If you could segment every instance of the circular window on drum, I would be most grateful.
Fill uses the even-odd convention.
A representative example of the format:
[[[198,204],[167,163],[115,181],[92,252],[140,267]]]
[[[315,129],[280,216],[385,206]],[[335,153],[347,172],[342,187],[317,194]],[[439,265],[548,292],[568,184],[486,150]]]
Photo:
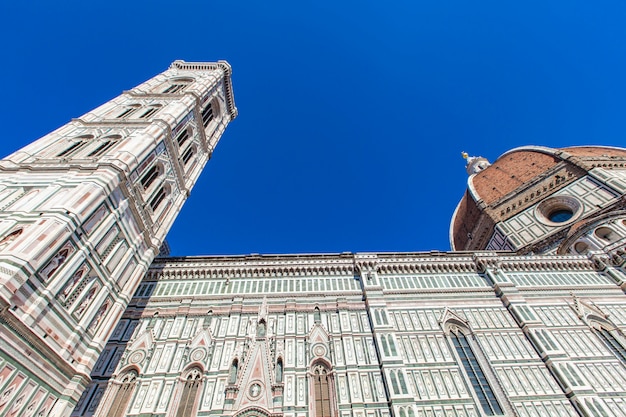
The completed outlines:
[[[562,226],[573,222],[579,218],[582,213],[582,205],[579,200],[571,196],[555,196],[542,201],[536,208],[535,213],[538,220],[543,223],[550,226]]]

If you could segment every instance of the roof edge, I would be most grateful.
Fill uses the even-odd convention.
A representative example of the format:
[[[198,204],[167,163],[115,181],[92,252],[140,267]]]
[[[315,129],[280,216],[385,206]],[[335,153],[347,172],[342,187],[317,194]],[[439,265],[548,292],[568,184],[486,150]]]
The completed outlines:
[[[216,62],[187,62],[183,60],[175,60],[170,66],[170,68],[185,70],[203,70],[207,71],[214,70],[222,70],[224,74],[224,84],[227,108],[229,114],[232,120],[236,118],[238,114],[238,108],[235,106],[234,97],[232,86],[232,67],[226,60],[220,60]]]

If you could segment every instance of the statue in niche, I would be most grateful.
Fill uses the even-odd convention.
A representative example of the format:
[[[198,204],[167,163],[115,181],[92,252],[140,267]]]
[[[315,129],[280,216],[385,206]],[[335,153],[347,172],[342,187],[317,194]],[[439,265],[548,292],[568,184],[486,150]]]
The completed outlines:
[[[237,379],[238,365],[238,360],[234,359],[232,363],[230,368],[229,375],[228,383],[231,384],[235,384]]]
[[[82,268],[81,268],[73,275],[72,279],[68,282],[61,295],[62,299],[66,301],[67,298],[75,288],[80,281],[86,269]]]
[[[16,239],[22,234],[23,230],[22,228],[18,228],[20,229],[15,230],[4,237],[0,240],[0,249],[2,249],[7,246]]]
[[[279,358],[276,364],[275,373],[275,377],[276,383],[282,383],[283,375],[283,365],[282,360],[283,359]]]
[[[76,315],[80,316],[84,313],[87,308],[89,303],[95,295],[96,293],[97,288],[93,287],[89,292],[75,311]]]
[[[92,322],[88,330],[95,330],[102,319],[104,315],[108,309],[109,305],[109,301],[106,301],[100,308],[97,313]]]
[[[266,333],[266,323],[263,321],[262,321],[258,323],[257,330],[257,337],[265,337]]]
[[[49,262],[46,267],[41,270],[41,274],[42,274],[44,278],[48,279],[65,261],[70,251],[66,248],[64,248],[55,255]]]

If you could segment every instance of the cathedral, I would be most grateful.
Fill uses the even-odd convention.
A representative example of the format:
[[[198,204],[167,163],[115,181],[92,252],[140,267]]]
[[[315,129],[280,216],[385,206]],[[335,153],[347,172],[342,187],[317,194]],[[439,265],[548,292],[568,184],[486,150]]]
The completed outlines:
[[[451,252],[309,254],[169,257],[165,236],[230,121],[237,116],[228,62],[174,62],[166,71],[76,119],[0,161],[0,416],[145,417],[221,416],[228,417],[626,417],[626,149],[595,146],[556,149],[530,145],[510,150],[493,162],[465,154],[468,183],[450,223]]]

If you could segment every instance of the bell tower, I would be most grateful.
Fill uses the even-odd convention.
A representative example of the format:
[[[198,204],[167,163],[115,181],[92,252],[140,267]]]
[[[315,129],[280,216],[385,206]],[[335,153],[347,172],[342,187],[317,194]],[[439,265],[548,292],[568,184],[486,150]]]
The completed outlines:
[[[0,161],[0,382],[0,413],[33,414],[68,416],[89,381],[89,375],[110,334],[152,261],[159,252],[167,233],[229,122],[237,116],[231,84],[231,68],[227,62],[199,63],[176,61],[166,71],[76,119]]]

